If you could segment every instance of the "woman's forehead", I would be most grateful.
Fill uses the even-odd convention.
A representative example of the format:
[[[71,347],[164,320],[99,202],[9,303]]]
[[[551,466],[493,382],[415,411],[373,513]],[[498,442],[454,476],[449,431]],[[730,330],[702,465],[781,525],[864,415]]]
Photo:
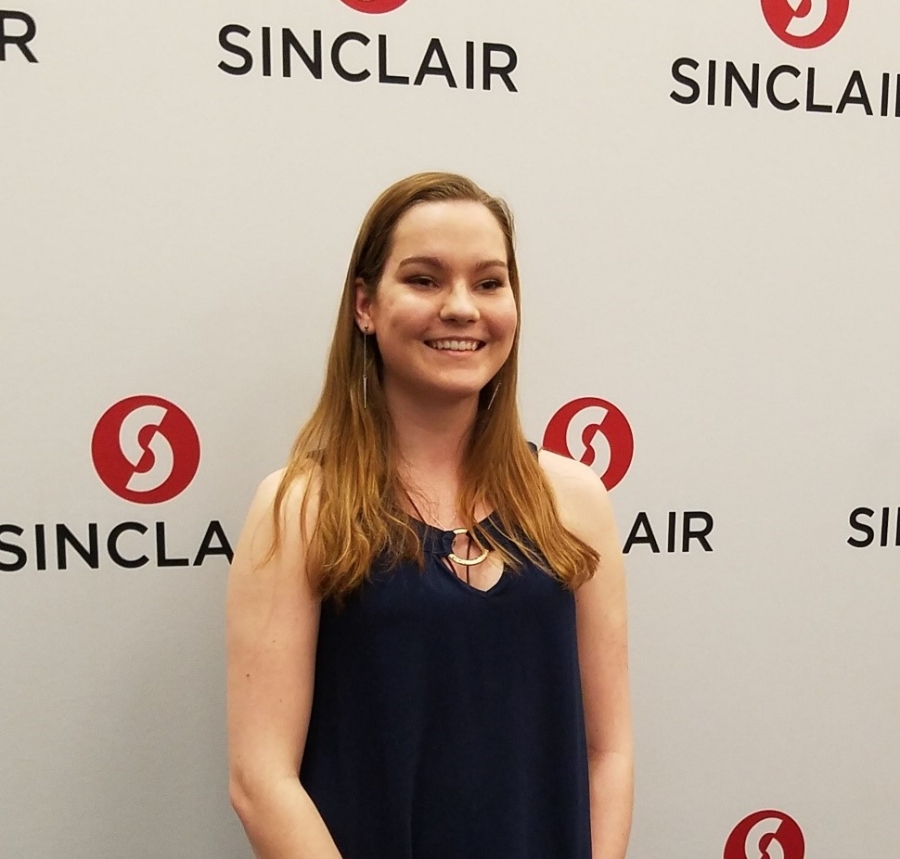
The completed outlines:
[[[430,201],[416,204],[400,218],[395,228],[392,243],[391,260],[395,265],[406,258],[423,257],[439,258],[445,255],[507,261],[506,242],[500,225],[492,212],[482,204],[474,201]]]

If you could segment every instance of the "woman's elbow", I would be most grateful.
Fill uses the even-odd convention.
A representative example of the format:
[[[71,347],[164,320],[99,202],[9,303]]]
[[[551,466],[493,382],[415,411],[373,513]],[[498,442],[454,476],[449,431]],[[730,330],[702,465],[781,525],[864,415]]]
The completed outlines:
[[[249,823],[254,813],[259,807],[265,792],[263,779],[258,775],[254,775],[233,766],[229,773],[229,795],[231,807],[245,826]]]
[[[238,774],[232,772],[229,776],[229,797],[232,808],[239,818],[244,821],[250,810],[252,804],[249,792],[245,783]]]

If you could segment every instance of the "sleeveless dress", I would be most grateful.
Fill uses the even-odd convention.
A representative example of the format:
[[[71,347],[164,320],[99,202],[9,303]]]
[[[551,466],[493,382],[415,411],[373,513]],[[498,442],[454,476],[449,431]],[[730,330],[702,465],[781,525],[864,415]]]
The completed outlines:
[[[587,754],[576,641],[574,596],[559,581],[526,560],[518,571],[505,569],[497,583],[486,592],[469,585],[443,564],[454,534],[417,522],[427,559],[424,573],[412,561],[389,569],[376,565],[367,581],[339,608],[329,601],[322,602],[313,701],[300,778],[332,835],[343,859],[591,859]],[[490,515],[482,524],[515,556],[514,549]]]

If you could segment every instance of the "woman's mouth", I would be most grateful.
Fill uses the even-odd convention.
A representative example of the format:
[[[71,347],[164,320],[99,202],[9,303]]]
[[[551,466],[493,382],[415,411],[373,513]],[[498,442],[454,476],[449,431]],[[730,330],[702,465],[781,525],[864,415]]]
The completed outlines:
[[[438,340],[425,341],[426,345],[433,349],[441,351],[476,351],[486,344],[482,341],[467,339],[442,339]]]

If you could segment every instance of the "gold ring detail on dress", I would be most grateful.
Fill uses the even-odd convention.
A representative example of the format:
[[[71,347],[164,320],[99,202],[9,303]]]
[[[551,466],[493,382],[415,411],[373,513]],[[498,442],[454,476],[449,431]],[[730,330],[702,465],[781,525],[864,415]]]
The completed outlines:
[[[452,551],[447,554],[448,559],[455,563],[465,566],[474,566],[480,564],[488,557],[489,549],[483,549],[482,554],[476,558],[471,559],[459,557]],[[452,529],[452,533],[456,536],[463,534],[468,535],[468,529],[464,528]],[[477,539],[473,541],[478,545]]]

